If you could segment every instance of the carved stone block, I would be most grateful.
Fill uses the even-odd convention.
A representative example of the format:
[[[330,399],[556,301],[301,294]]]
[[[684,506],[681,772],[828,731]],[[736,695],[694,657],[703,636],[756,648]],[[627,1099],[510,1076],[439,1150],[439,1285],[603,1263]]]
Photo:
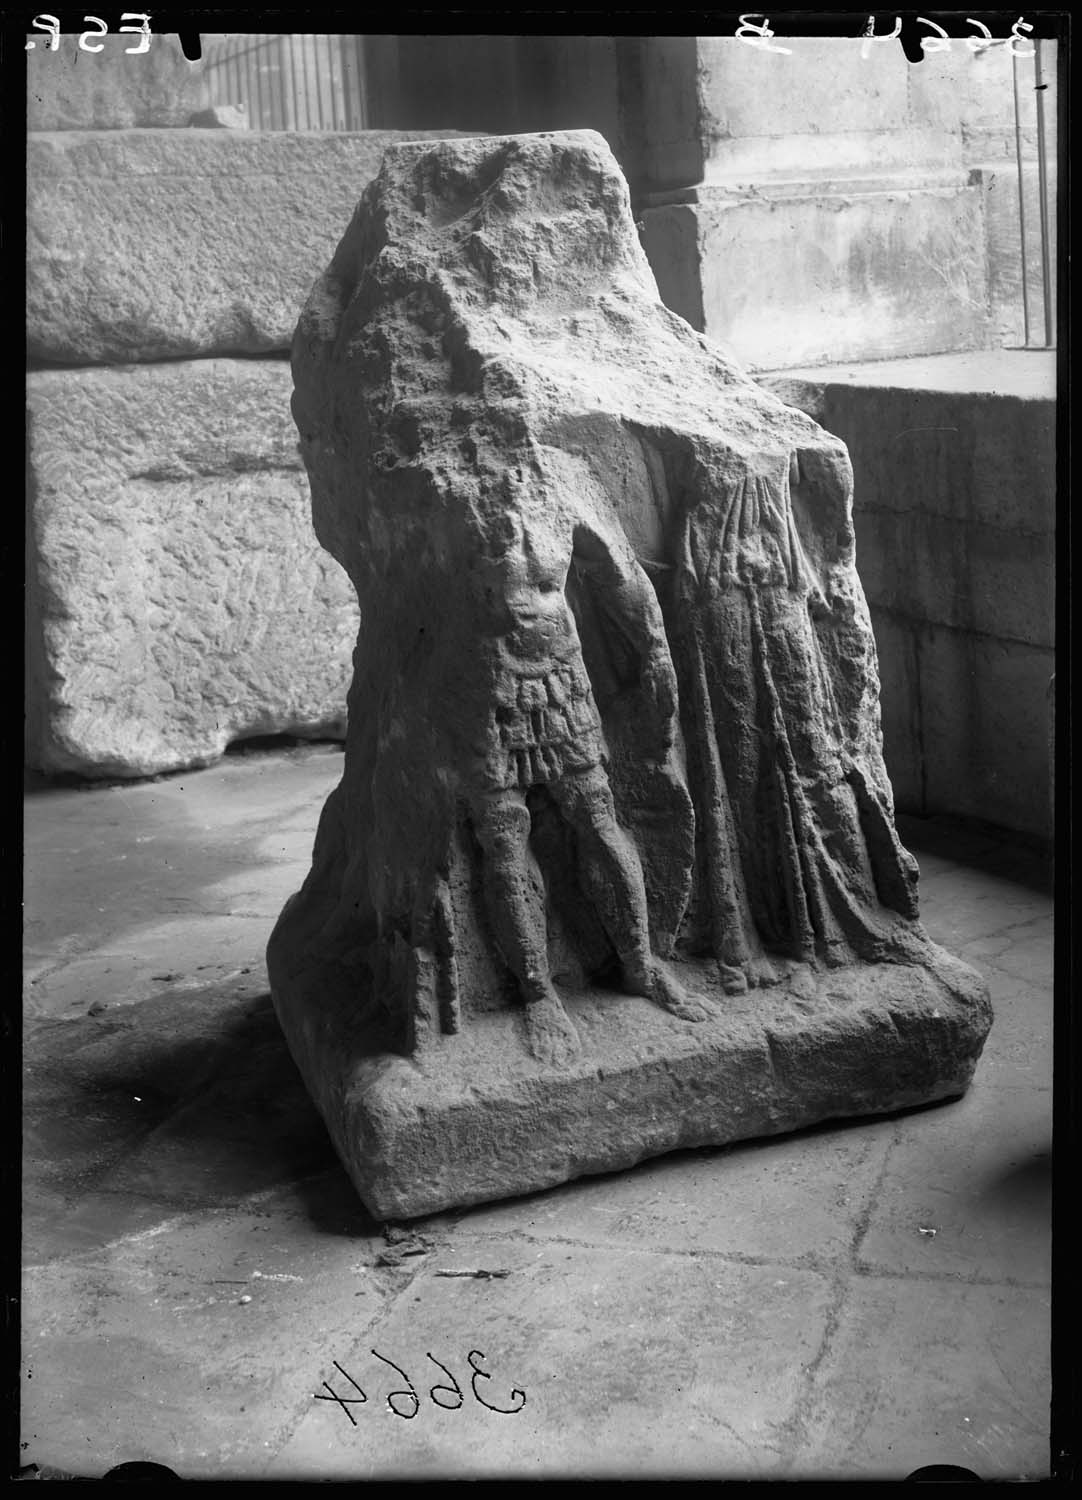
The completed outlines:
[[[263,132],[232,129],[151,129],[135,131],[64,131],[30,136],[27,147],[27,352],[31,359],[56,363],[145,362],[210,355],[228,356],[287,351],[316,268],[330,255],[362,189],[374,176],[387,143],[404,137],[405,132]],[[98,65],[90,58],[81,70],[90,73]]]
[[[276,733],[341,738],[359,613],[349,580],[312,537],[307,487],[288,413],[290,374],[283,361],[206,360],[133,368],[32,371],[28,377],[28,468],[26,682],[26,753],[28,764],[45,772],[97,777],[135,778],[213,763],[233,740]]]
[[[625,182],[602,138],[577,132],[393,146],[304,312],[293,344],[294,404],[319,538],[354,579],[365,621],[353,675],[344,777],[321,816],[309,878],[281,915],[267,954],[275,1004],[290,1046],[361,1196],[376,1215],[402,1217],[527,1191],[674,1149],[788,1130],[830,1117],[896,1109],[964,1092],[992,1019],[980,978],[932,944],[918,922],[917,864],[898,841],[881,747],[875,646],[854,562],[851,467],[843,444],[765,390],[661,303],[634,229]]]

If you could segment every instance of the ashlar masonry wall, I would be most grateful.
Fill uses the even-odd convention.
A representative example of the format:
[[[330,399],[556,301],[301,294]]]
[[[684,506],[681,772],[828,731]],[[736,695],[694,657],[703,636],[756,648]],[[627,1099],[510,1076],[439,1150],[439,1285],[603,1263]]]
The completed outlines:
[[[207,104],[198,66],[186,61],[174,36],[156,36],[146,55],[127,55],[130,37],[110,36],[101,55],[77,51],[77,37],[62,35],[56,52],[40,45],[28,54],[28,492],[27,761],[36,769],[95,777],[136,777],[210,763],[237,739],[274,733],[341,736],[359,614],[350,580],[316,541],[290,407],[289,344],[310,283],[329,258],[367,182],[376,174],[388,134],[260,134],[187,125]]]

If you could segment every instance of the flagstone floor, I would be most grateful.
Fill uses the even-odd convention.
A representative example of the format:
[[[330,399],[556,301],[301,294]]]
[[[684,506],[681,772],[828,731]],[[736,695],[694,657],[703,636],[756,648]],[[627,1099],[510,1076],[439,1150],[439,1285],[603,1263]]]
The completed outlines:
[[[933,937],[987,975],[997,1018],[969,1094],[959,1102],[722,1149],[685,1152],[522,1199],[438,1216],[398,1229],[372,1223],[355,1197],[282,1043],[268,996],[263,951],[277,911],[305,874],[319,808],[342,771],[338,748],[306,745],[230,755],[214,768],[138,784],[81,788],[32,783],[26,800],[22,1464],[43,1476],[99,1476],[120,1463],[151,1459],[187,1478],[551,1477],[903,1478],[926,1464],[960,1465],[983,1479],[1037,1479],[1049,1474],[1052,915],[1048,870],[1039,857],[993,836],[935,822],[899,820],[921,866],[924,919]]]

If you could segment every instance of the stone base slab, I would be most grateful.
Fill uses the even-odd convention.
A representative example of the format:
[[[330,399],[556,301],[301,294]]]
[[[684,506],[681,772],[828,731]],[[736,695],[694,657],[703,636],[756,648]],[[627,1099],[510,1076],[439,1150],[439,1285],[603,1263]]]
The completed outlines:
[[[539,1190],[583,1176],[620,1170],[662,1153],[793,1131],[832,1118],[883,1113],[962,1095],[971,1077],[993,1019],[986,988],[977,973],[933,946],[928,966],[877,965],[792,975],[787,984],[729,998],[715,991],[718,1018],[698,1025],[677,1020],[647,1001],[611,992],[563,995],[583,1045],[577,1064],[565,1070],[547,1069],[528,1055],[521,1013],[513,1008],[469,1016],[461,1033],[431,1040],[413,1059],[372,1049],[352,989],[324,972],[289,968],[272,944],[269,962],[275,1008],[297,1065],[328,1126],[334,1145],[367,1208],[378,1219],[408,1218]],[[677,963],[674,967],[690,987],[706,992],[709,968]]]

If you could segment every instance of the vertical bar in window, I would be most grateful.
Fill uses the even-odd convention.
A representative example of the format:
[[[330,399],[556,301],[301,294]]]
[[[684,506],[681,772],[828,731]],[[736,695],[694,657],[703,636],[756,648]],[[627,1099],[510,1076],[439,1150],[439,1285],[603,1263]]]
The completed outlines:
[[[273,59],[276,103],[276,128],[283,131],[288,129],[288,113],[284,59],[284,45],[287,39],[283,36],[277,36],[277,44],[272,47],[271,55]]]
[[[335,130],[341,128],[338,121],[338,104],[334,78],[335,62],[334,38],[329,35],[325,37],[329,89],[330,93],[330,116],[331,120],[330,129]]]
[[[305,37],[304,68],[307,130],[319,129],[320,125],[316,87],[314,38],[310,36]]]
[[[1021,269],[1024,327],[1024,344],[1028,348],[1030,340],[1025,210],[1024,175],[1022,149],[1022,139],[1017,54],[1012,52],[1014,104],[1015,141],[1018,182],[1020,243],[1021,253]]]
[[[354,53],[356,76],[357,120],[356,129],[364,130],[369,128],[369,104],[367,86],[367,65],[365,37],[361,34],[352,38]]]
[[[324,109],[324,101],[319,53],[318,36],[312,36],[312,46],[313,68],[315,79],[317,110],[317,124],[316,128],[321,130],[326,128]]]
[[[266,129],[264,93],[264,86],[262,74],[262,44],[264,39],[261,35],[256,38],[256,43],[250,58],[250,65],[253,73],[259,123],[257,129]]]
[[[296,71],[297,53],[296,39],[292,37],[284,37],[283,46],[288,56],[289,65],[290,93],[292,108],[292,117],[291,129],[300,130],[300,114],[298,100]]]
[[[1052,347],[1054,342],[1053,325],[1053,292],[1049,216],[1047,166],[1047,144],[1044,99],[1045,86],[1042,63],[1042,42],[1038,39],[1035,43],[1035,78],[1040,222],[1041,230],[1041,258],[1045,347]]]
[[[342,81],[343,111],[343,129],[349,131],[356,130],[355,90],[348,37],[342,35],[337,38],[337,52]]]

